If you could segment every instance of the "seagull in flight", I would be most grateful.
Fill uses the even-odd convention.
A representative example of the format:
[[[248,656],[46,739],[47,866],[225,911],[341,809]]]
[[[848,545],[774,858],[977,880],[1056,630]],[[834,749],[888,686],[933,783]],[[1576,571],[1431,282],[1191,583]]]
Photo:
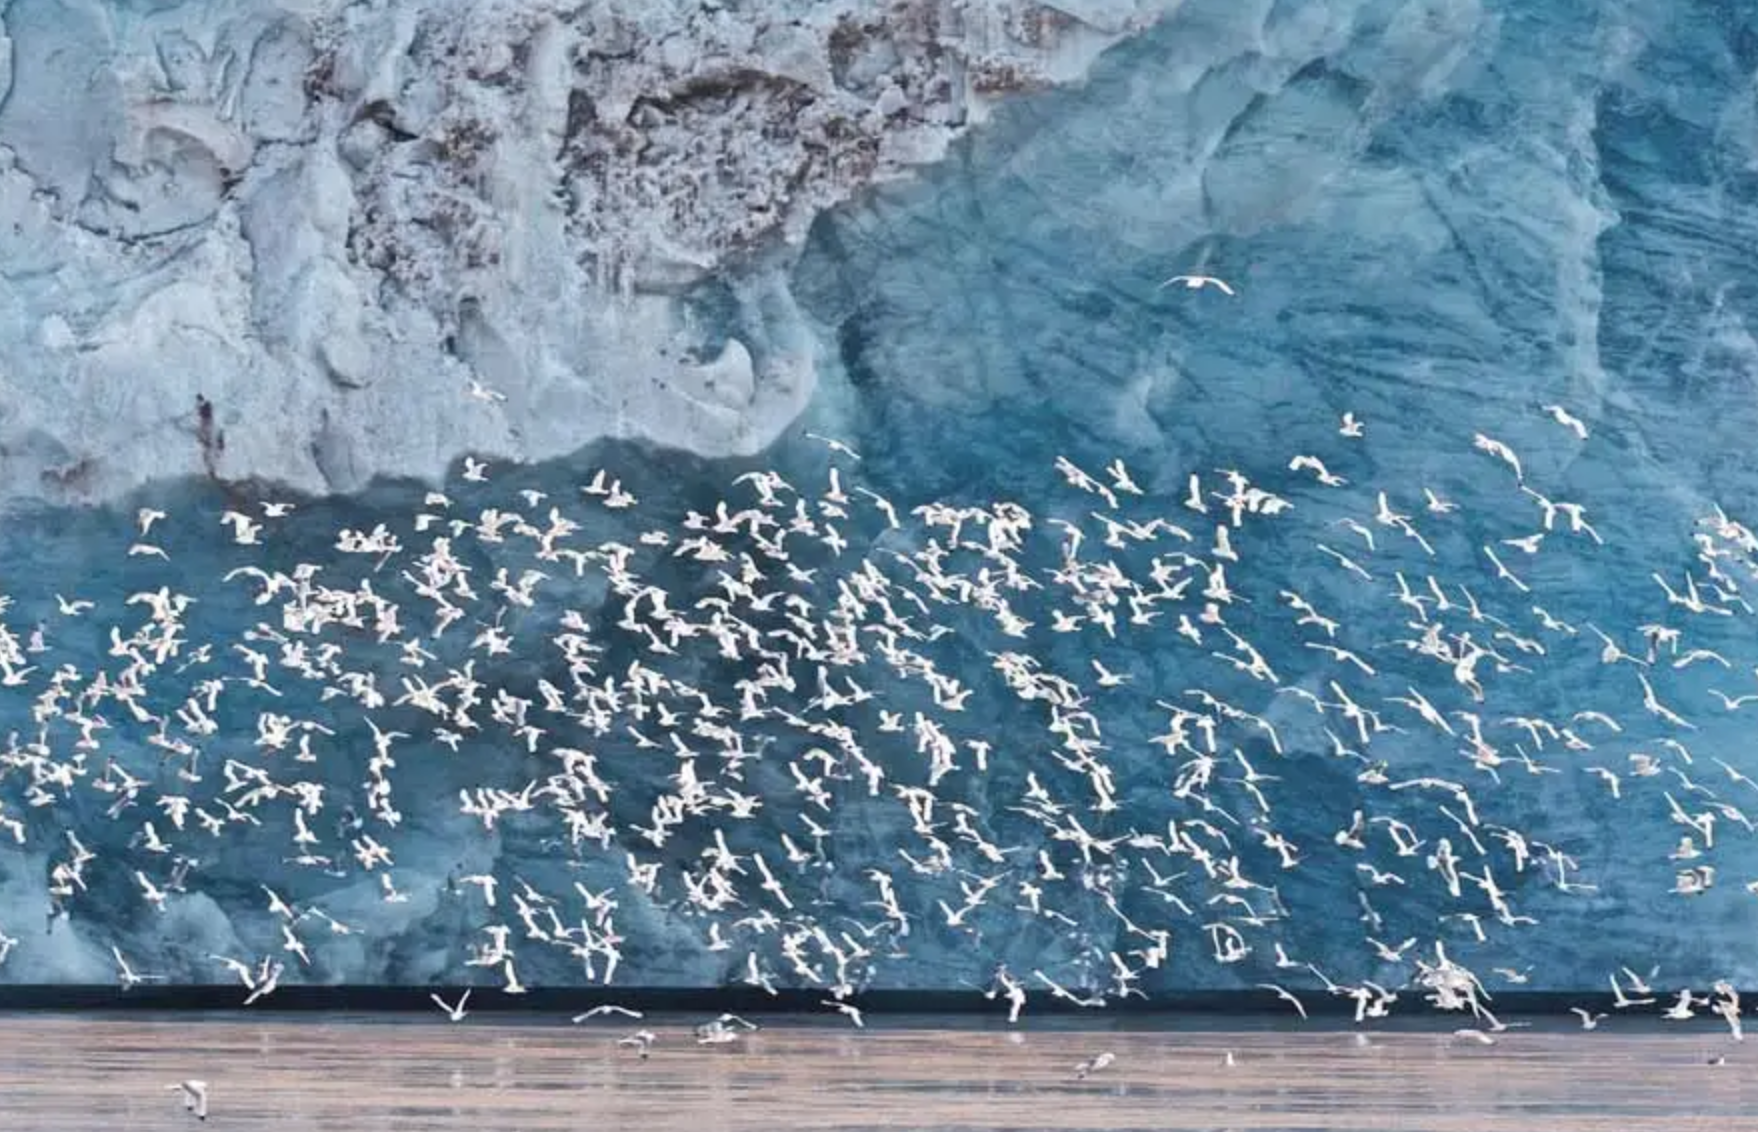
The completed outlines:
[[[1198,290],[1211,285],[1230,297],[1237,294],[1228,283],[1216,277],[1201,275],[1182,274],[1171,277],[1160,284],[1158,290],[1176,284],[1182,284],[1186,289]]]
[[[466,1016],[465,1005],[471,993],[471,988],[466,988],[455,1005],[446,1003],[437,993],[430,994],[430,998],[441,1010],[445,1012],[449,1020],[455,1022],[462,1021]]]
[[[594,1007],[583,1013],[573,1016],[571,1020],[572,1024],[579,1024],[593,1018],[615,1014],[638,1020],[644,1017],[642,1012],[611,1004],[606,1004]]]
[[[1474,437],[1474,447],[1501,460],[1511,467],[1516,476],[1516,480],[1524,486],[1523,468],[1517,456],[1507,444],[1478,432]]]
[[[1430,488],[1424,487],[1423,491],[1427,501],[1427,508],[1429,512],[1437,514],[1445,514],[1458,510],[1458,504],[1441,497]]]
[[[1137,495],[1145,494],[1130,474],[1121,458],[1112,460],[1106,467],[1107,474],[1111,477],[1113,487],[1120,492]]]
[[[121,988],[125,991],[144,982],[155,981],[162,981],[167,977],[162,975],[144,975],[137,973],[117,947],[112,944],[111,951],[116,961],[118,969],[118,980]]]
[[[1318,458],[1310,455],[1295,455],[1290,462],[1287,468],[1292,471],[1310,470],[1315,474],[1319,483],[1323,485],[1339,487],[1347,484],[1348,480],[1341,476],[1331,473]]]
[[[1557,423],[1574,432],[1578,439],[1584,441],[1588,438],[1588,432],[1584,423],[1578,418],[1569,413],[1563,406],[1554,404],[1541,405],[1541,410]]]
[[[847,456],[855,460],[859,461],[862,457],[846,443],[836,439],[811,432],[806,432],[804,437],[823,443],[833,452]]]
[[[822,1000],[821,1004],[832,1008],[850,1019],[855,1027],[864,1028],[863,1012],[853,1004],[832,999],[830,1000]]]
[[[1114,687],[1128,682],[1132,677],[1127,674],[1113,673],[1107,669],[1095,658],[1090,661],[1098,676],[1098,686],[1103,687]]]
[[[1751,694],[1735,697],[1731,697],[1719,689],[1711,688],[1708,693],[1720,700],[1727,711],[1734,711],[1748,703],[1758,702],[1758,694]]]
[[[1256,985],[1260,988],[1272,991],[1279,997],[1293,1006],[1303,1020],[1308,1017],[1306,1009],[1301,1001],[1290,992],[1276,984],[1265,983]]]
[[[471,376],[468,380],[468,396],[476,400],[490,403],[507,401],[507,396],[503,393],[483,385],[481,381]]]
[[[1626,1009],[1633,1006],[1648,1005],[1657,1001],[1654,997],[1632,998],[1627,995],[1623,986],[1619,982],[1615,972],[1608,977],[1614,996],[1614,1007],[1618,1009]],[[1633,988],[1636,994],[1648,994],[1648,988],[1640,980],[1633,980]]]
[[[207,1117],[208,1099],[208,1087],[205,1081],[197,1079],[190,1079],[165,1087],[170,1090],[180,1091],[184,1103],[185,1111],[193,1112],[198,1120],[205,1121]]]

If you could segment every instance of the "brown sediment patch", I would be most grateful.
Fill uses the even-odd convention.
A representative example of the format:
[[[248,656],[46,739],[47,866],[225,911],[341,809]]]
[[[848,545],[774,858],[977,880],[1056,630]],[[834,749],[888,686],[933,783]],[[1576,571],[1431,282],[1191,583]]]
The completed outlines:
[[[196,394],[196,434],[205,470],[210,479],[219,482],[218,462],[225,449],[225,435],[216,425],[214,404],[203,395]]]

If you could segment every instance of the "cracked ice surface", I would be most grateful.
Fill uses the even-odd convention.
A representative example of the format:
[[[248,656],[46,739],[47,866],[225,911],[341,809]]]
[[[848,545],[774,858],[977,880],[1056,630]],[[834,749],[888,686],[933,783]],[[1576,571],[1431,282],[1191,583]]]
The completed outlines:
[[[782,272],[815,216],[865,186],[937,158],[1007,93],[1079,79],[1102,49],[1149,24],[1170,1],[814,3],[794,6],[647,0],[345,3],[281,0],[141,5],[69,0],[0,7],[0,328],[0,492],[66,501],[111,497],[152,477],[185,474],[274,481],[312,492],[357,490],[378,473],[436,478],[464,450],[527,460],[558,456],[600,436],[642,438],[711,455],[757,452],[800,412],[814,388],[813,352]],[[685,299],[713,272],[736,264],[735,283],[715,285],[711,317]],[[197,442],[196,395],[214,404],[216,444]],[[505,399],[465,395],[472,380]]]

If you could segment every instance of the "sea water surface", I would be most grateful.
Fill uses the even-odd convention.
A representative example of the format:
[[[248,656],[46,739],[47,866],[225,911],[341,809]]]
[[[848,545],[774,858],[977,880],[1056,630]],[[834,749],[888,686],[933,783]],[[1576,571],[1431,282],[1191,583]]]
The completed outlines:
[[[194,1125],[169,1085],[197,1077],[210,1089],[210,1127],[323,1132],[531,1132],[585,1128],[704,1132],[767,1132],[780,1127],[824,1130],[1197,1132],[1657,1132],[1758,1129],[1750,1057],[1709,1067],[1704,1051],[1724,1052],[1727,1043],[1651,1025],[1587,1034],[1556,1029],[1510,1030],[1492,1048],[1440,1032],[1407,1029],[1364,1037],[1336,1029],[1179,1025],[1157,1029],[1035,1028],[1027,1032],[944,1027],[932,1018],[886,1018],[860,1030],[764,1018],[761,1029],[736,1045],[697,1046],[684,1017],[643,1019],[659,1038],[646,1061],[613,1044],[630,1026],[569,1026],[565,1017],[512,1024],[329,1016],[302,1018],[271,1014],[249,1018],[0,1016],[0,1099],[7,1128],[23,1132],[86,1132],[92,1128],[173,1129]],[[1082,1080],[1074,1068],[1104,1051],[1116,1060]]]

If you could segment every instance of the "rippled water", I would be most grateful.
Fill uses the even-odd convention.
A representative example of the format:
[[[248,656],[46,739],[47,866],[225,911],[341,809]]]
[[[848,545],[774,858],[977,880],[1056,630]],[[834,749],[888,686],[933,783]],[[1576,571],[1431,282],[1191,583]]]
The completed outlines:
[[[193,1127],[168,1084],[193,1076],[209,1082],[211,1126],[230,1129],[403,1130],[687,1129],[698,1132],[791,1128],[1277,1130],[1395,1129],[1399,1132],[1564,1132],[1758,1128],[1750,1056],[1707,1031],[1512,1031],[1490,1048],[1435,1032],[1374,1034],[1366,1047],[1344,1032],[1321,1030],[1033,1031],[949,1030],[877,1020],[866,1029],[768,1025],[741,1045],[697,1047],[683,1018],[645,1021],[660,1037],[645,1063],[613,1044],[630,1026],[570,1027],[561,1018],[514,1025],[334,1017],[237,1021],[181,1017],[73,1018],[16,1015],[0,1018],[0,1127],[12,1130]],[[1109,1049],[1116,1062],[1082,1082],[1072,1075],[1078,1062]],[[1711,1068],[1705,1055],[1725,1052],[1730,1064]]]

